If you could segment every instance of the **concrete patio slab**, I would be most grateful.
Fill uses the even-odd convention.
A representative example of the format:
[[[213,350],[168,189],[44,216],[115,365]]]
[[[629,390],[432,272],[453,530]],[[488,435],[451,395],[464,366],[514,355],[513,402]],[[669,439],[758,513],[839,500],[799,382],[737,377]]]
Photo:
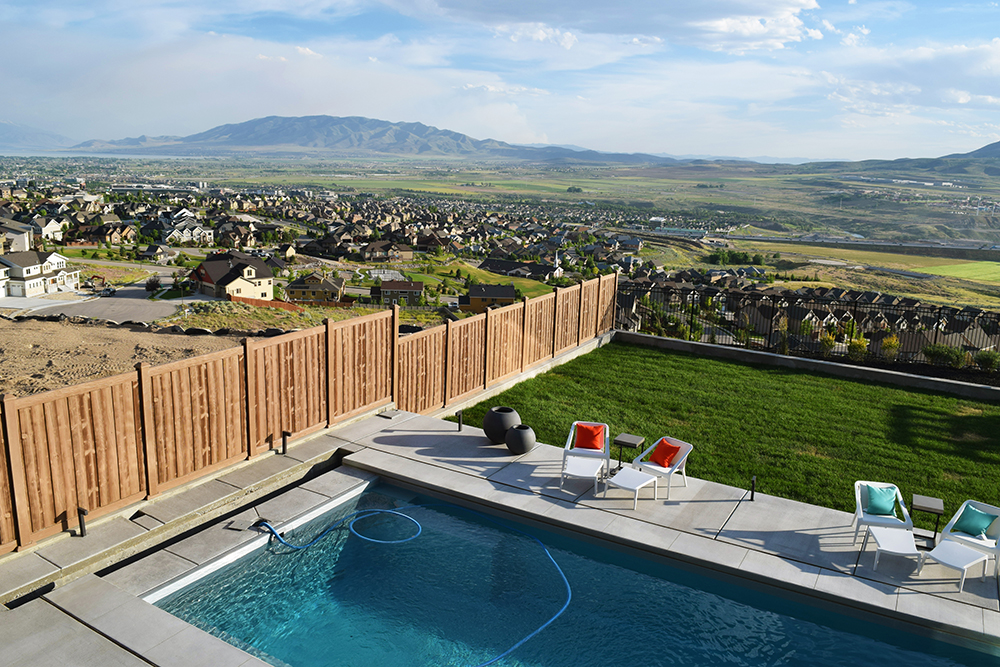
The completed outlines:
[[[44,600],[38,599],[27,603],[13,612],[5,613],[0,624],[0,645],[4,667],[62,667],[84,665],[115,667],[150,667],[148,663],[88,628]]]
[[[104,575],[104,579],[132,595],[139,596],[170,581],[197,566],[196,562],[161,549],[130,564]]]
[[[853,544],[854,527],[850,525],[853,515],[846,513],[757,493],[753,502],[747,500],[739,504],[719,534],[720,540],[753,548],[757,550],[821,567],[837,569],[842,572],[852,572],[857,560],[857,556],[861,543]]]
[[[301,484],[299,488],[330,498],[338,496],[360,486],[368,485],[378,480],[378,475],[349,467],[343,467]]]
[[[202,564],[221,554],[257,537],[258,532],[245,530],[233,530],[226,527],[228,522],[215,524],[183,540],[164,548],[167,552],[198,564]],[[258,519],[258,513],[253,509],[247,509],[234,517],[249,523]]]
[[[15,591],[32,582],[59,571],[58,567],[34,552],[22,554],[14,554],[0,561],[0,595]]]
[[[339,448],[354,444],[349,441],[330,435],[322,435],[288,447],[287,458],[293,459],[300,462],[310,462],[333,455]]]
[[[240,489],[245,489],[261,483],[272,477],[280,475],[301,462],[269,452],[261,455],[261,460],[251,465],[245,465],[231,473],[218,477],[220,481]]]
[[[142,512],[164,523],[169,522],[218,502],[239,488],[216,479],[184,489],[183,493],[177,493],[161,499],[157,499],[142,508]]]
[[[43,546],[36,551],[38,555],[51,562],[60,568],[65,568],[102,553],[115,546],[146,532],[144,528],[119,515],[88,528],[86,537],[66,536],[49,546]]]

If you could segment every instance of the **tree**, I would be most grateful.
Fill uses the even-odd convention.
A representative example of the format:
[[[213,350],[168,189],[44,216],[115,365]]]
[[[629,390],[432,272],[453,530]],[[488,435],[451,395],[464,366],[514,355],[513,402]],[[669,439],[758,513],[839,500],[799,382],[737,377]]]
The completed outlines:
[[[145,284],[145,290],[148,292],[155,292],[161,290],[161,278],[157,275],[153,275],[148,278]]]

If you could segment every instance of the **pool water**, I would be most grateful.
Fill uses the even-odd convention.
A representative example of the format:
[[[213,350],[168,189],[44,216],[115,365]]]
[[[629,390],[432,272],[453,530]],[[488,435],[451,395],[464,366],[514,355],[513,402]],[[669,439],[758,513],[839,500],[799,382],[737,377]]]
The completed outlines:
[[[350,666],[478,665],[496,658],[551,619],[568,601],[561,569],[573,590],[569,606],[549,626],[494,664],[569,667],[620,665],[720,666],[897,664],[918,665],[1000,665],[994,656],[826,612],[651,561],[503,521],[381,485],[284,536],[291,543],[306,544],[340,518],[362,508],[396,509],[416,520],[419,526],[403,517],[383,513],[356,521],[353,534],[346,525],[327,534],[313,547],[296,552],[273,541],[265,547],[156,602],[158,606],[274,664],[295,667]]]

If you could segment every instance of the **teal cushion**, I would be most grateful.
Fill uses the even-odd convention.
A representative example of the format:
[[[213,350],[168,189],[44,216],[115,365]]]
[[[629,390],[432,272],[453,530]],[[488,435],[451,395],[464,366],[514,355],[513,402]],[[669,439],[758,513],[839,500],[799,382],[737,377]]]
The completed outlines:
[[[990,525],[997,517],[994,515],[983,512],[970,505],[967,505],[953,527],[954,531],[962,532],[975,537],[984,534]]]
[[[868,505],[865,510],[868,514],[877,515],[890,515],[895,516],[896,490],[892,487],[874,487],[868,484],[867,488],[868,494]]]

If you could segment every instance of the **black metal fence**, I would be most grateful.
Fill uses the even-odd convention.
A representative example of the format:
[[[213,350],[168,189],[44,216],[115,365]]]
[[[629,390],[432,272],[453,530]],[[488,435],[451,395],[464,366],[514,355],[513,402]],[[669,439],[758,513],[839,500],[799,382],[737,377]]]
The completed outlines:
[[[978,355],[982,350],[994,351],[1000,348],[1000,314],[977,309],[919,305],[910,300],[868,293],[858,300],[840,300],[728,290],[705,286],[689,289],[626,285],[619,288],[616,317],[616,328],[690,340],[804,356],[846,356],[860,360],[872,357],[893,361],[943,363],[955,366],[984,362],[990,355]]]

